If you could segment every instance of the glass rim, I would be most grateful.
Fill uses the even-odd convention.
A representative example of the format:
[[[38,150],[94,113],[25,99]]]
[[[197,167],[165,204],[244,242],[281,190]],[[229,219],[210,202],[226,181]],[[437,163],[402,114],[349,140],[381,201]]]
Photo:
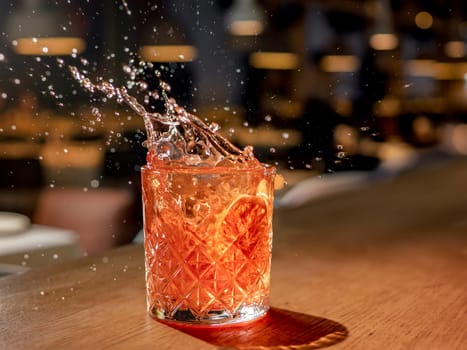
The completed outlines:
[[[185,165],[177,166],[154,166],[147,164],[141,166],[141,172],[169,173],[176,173],[187,174],[191,173],[196,174],[210,174],[247,173],[251,173],[265,171],[271,175],[275,175],[277,170],[275,166],[267,163],[259,162],[253,166],[241,167],[219,166],[215,167],[205,166],[189,166]]]

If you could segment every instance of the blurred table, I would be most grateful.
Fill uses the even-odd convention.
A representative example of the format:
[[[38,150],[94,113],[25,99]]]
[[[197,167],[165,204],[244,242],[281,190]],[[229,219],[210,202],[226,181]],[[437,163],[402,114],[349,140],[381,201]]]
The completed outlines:
[[[467,192],[464,187],[467,176],[467,161],[459,160],[435,165],[403,174],[393,180],[375,183],[363,188],[322,198],[295,209],[281,209],[276,212],[271,297],[272,311],[259,321],[233,327],[189,328],[173,328],[152,319],[145,312],[145,301],[143,250],[141,245],[130,245],[100,255],[39,269],[0,279],[0,330],[0,348],[10,349],[39,348],[185,349],[248,348],[266,348],[283,345],[282,350],[307,343],[309,349],[330,346],[334,349],[467,349]]]

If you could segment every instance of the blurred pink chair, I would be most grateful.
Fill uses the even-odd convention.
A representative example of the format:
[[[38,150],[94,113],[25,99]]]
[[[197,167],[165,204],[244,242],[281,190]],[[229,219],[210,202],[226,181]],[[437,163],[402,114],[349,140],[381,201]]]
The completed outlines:
[[[97,253],[119,245],[130,243],[140,228],[137,226],[138,220],[138,207],[134,193],[123,189],[109,188],[102,188],[85,191],[81,188],[66,188],[62,189],[43,189],[39,196],[38,205],[33,219],[34,223],[74,230],[79,236],[82,249],[89,254]]]

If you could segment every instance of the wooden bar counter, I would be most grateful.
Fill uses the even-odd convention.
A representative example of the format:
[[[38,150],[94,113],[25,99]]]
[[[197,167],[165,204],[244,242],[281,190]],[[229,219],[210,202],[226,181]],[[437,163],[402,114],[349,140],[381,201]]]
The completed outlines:
[[[337,349],[467,349],[467,161],[462,159],[439,163],[399,175],[396,179],[379,181],[358,189],[328,196],[294,209],[278,209],[275,216],[271,298],[272,309],[268,315],[257,321],[230,327],[176,328],[156,321],[146,314],[145,304],[143,250],[140,245],[125,246],[100,255],[56,264],[0,279],[0,349],[223,349],[232,348],[255,349],[312,349],[326,347]]]

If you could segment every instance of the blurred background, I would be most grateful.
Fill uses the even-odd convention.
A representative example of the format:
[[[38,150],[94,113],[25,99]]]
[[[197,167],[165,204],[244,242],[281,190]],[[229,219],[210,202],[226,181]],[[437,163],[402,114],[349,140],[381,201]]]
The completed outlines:
[[[391,164],[393,170],[406,166],[422,154],[433,158],[467,155],[467,3],[461,0],[269,0],[156,1],[142,0],[65,1],[23,0],[0,2],[0,28],[0,210],[25,214],[35,223],[66,227],[80,233],[85,251],[94,252],[132,240],[141,227],[139,168],[145,161],[145,132],[142,120],[125,106],[85,91],[72,79],[66,65],[75,65],[87,71],[92,79],[106,78],[118,86],[129,84],[128,65],[137,66],[140,61],[152,62],[172,88],[171,94],[180,104],[207,121],[218,123],[226,136],[239,146],[253,145],[258,159],[277,165],[291,185],[305,178],[327,174],[376,171]],[[150,87],[158,83],[152,71],[138,78]],[[89,218],[92,214],[97,218],[93,228],[83,228],[83,217]],[[149,111],[157,108],[157,102],[142,98]]]

